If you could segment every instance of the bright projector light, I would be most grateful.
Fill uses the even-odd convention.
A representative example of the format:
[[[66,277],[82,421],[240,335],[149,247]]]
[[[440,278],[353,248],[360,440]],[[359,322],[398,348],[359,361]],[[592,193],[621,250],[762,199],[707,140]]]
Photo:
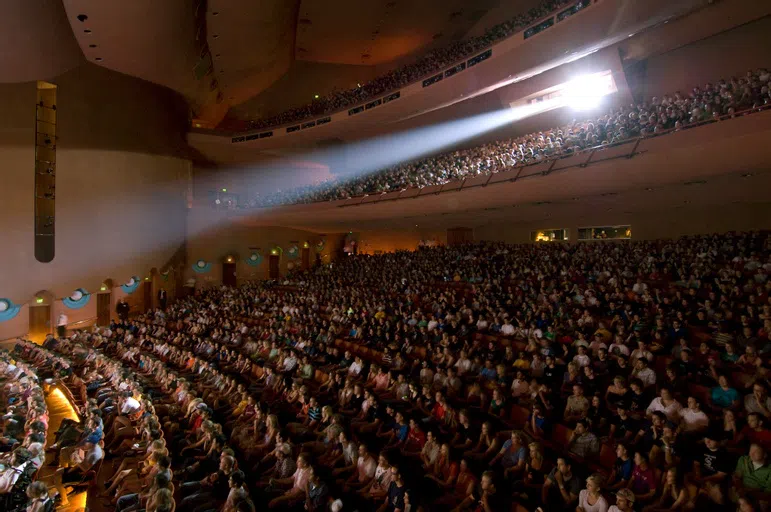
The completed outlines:
[[[587,110],[595,108],[598,106],[602,97],[608,94],[608,88],[607,77],[600,75],[585,75],[577,78],[568,82],[563,90],[563,96],[565,100],[565,104],[576,110]]]

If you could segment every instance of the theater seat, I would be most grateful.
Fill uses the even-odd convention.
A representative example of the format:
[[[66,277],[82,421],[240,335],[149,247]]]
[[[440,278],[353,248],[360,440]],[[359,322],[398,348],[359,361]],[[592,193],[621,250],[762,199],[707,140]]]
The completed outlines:
[[[611,443],[602,443],[600,451],[599,460],[595,463],[591,464],[592,470],[605,474],[610,474],[616,459],[615,444]]]
[[[565,453],[571,436],[573,432],[573,430],[564,425],[558,423],[553,427],[551,439],[546,441],[547,446],[560,453]]]
[[[526,408],[515,404],[511,406],[510,423],[516,428],[524,428],[525,425],[530,414],[530,411]]]
[[[708,387],[692,383],[688,385],[689,393],[696,398],[697,398],[702,405],[702,410],[710,403],[711,397],[711,391]]]

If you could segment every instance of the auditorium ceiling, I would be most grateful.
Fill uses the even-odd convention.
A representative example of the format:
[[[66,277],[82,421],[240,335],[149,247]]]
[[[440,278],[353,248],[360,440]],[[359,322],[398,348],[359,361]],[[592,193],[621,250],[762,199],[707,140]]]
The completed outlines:
[[[231,117],[252,118],[310,101],[313,95],[350,87],[411,56],[461,39],[493,9],[518,12],[539,2],[535,0],[478,0],[472,3],[465,0],[370,0],[366,3],[344,0],[136,0],[129,2],[106,2],[99,0],[44,0],[44,4],[63,6],[75,37],[86,59],[106,67],[168,87],[182,94],[190,101],[196,120],[204,126],[216,126],[231,108]],[[18,0],[10,0],[14,4],[26,4]]]
[[[0,6],[0,31],[3,43],[0,52],[0,82],[17,82],[52,78],[86,61],[170,88],[188,99],[194,119],[204,128],[217,126],[226,116],[242,119],[255,119],[310,101],[314,96],[354,86],[406,62],[431,49],[443,47],[468,35],[480,35],[485,28],[541,4],[543,0],[370,0],[366,3],[345,0],[134,0],[126,2],[94,0],[6,0]],[[646,39],[626,50],[625,57],[635,61],[671,45],[679,31],[672,26],[672,34]],[[705,36],[716,21],[708,19],[693,29],[696,35]],[[735,0],[737,10],[763,3]]]
[[[77,42],[70,27],[65,10],[60,0],[4,0],[0,6],[0,83],[26,82],[49,79],[77,66],[84,61]]]

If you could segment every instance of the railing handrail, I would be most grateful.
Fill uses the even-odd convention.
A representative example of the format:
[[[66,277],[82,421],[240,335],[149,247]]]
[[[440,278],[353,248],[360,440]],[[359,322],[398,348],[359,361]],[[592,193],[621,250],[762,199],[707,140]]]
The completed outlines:
[[[92,321],[96,321],[98,320],[98,316],[94,316],[88,318],[69,323],[65,326],[68,328],[74,329],[78,328],[76,326],[80,324],[84,324]]]
[[[671,128],[654,133],[629,138],[586,148],[567,154],[560,155],[521,165],[511,166],[499,171],[482,174],[477,176],[493,176],[497,174],[511,172],[519,169],[518,175],[512,181],[533,176],[529,175],[520,176],[522,170],[526,168],[544,164],[548,162],[554,162],[579,155],[598,151],[633,143],[639,144],[643,140],[655,138],[672,133],[691,129],[721,121],[732,119],[771,109],[771,103],[755,107],[751,107],[740,111],[687,124],[678,128]],[[242,211],[300,205],[310,205],[320,203],[330,202],[328,199],[306,203],[295,203],[238,208],[234,210]],[[447,185],[453,183],[462,182],[472,176],[468,176],[463,178],[433,185],[405,188],[398,191],[402,193],[416,188],[421,190],[426,187]],[[351,201],[357,199],[363,199],[375,195],[387,195],[398,190],[371,194],[364,194],[332,201]],[[349,204],[342,204],[337,207],[354,206]],[[391,200],[404,199],[396,197]]]

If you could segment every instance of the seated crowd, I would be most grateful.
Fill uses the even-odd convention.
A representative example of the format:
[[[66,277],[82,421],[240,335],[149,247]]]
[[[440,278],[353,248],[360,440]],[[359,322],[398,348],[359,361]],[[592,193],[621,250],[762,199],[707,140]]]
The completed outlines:
[[[771,401],[767,370],[771,348],[771,234],[754,232],[641,242],[519,245],[484,243],[372,256],[350,256],[337,263],[290,275],[283,283],[261,282],[234,288],[205,288],[167,308],[65,339],[48,338],[43,349],[21,342],[16,348],[26,359],[47,349],[71,362],[73,385],[82,389],[84,431],[64,424],[53,447],[59,461],[72,459],[72,467],[58,470],[57,487],[90,478],[92,470],[107,476],[102,498],[120,511],[231,511],[261,508],[320,511],[517,510],[616,512],[695,509],[761,511],[771,502],[771,429]],[[108,462],[93,470],[103,453]]]
[[[248,122],[247,130],[258,129],[297,122],[311,117],[324,115],[355,106],[415,82],[462,60],[473,56],[497,42],[522,31],[536,21],[559,9],[577,2],[574,0],[547,0],[522,14],[491,27],[484,34],[456,42],[448,46],[432,50],[415,61],[348,90],[336,91],[316,99],[311,103],[284,111],[280,114]],[[588,5],[591,0],[581,0],[577,3]]]
[[[66,364],[59,359],[43,357],[30,361],[24,361],[16,355],[0,349],[0,406],[2,433],[0,440],[0,510],[11,512],[52,512],[55,506],[45,483],[36,480],[37,474],[45,459],[45,447],[49,418],[43,390],[40,385],[40,381],[53,375],[53,371],[64,370]]]
[[[365,175],[338,178],[311,185],[282,190],[252,198],[239,206],[244,207],[266,207],[284,204],[309,203],[399,191],[410,188],[437,185],[508,170],[514,167],[540,162],[551,158],[568,156],[584,149],[657,134],[669,130],[679,130],[695,124],[712,121],[727,115],[731,116],[766,107],[771,103],[770,73],[766,68],[747,72],[745,76],[735,77],[693,88],[689,94],[677,92],[639,103],[612,109],[605,114],[581,121],[575,121],[568,125],[479,146],[424,158]]]

